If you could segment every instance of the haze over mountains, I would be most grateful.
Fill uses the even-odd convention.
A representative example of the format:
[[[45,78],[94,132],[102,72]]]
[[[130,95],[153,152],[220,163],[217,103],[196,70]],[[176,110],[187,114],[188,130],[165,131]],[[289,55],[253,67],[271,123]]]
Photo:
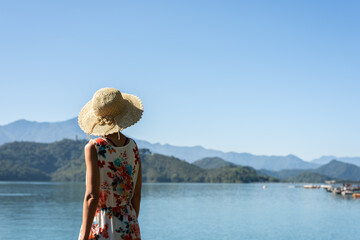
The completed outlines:
[[[326,180],[335,180],[356,181],[360,181],[360,167],[353,164],[341,162],[336,160],[331,161],[315,169],[293,169],[277,171],[261,170],[257,172],[267,176],[274,177],[279,179],[297,182],[302,182],[302,178],[307,180],[307,182],[322,182]],[[318,179],[316,180],[309,181],[309,179],[314,179],[314,178]]]
[[[206,149],[200,146],[188,147],[180,147],[167,144],[152,143],[142,140],[136,140],[140,148],[147,148],[152,152],[176,157],[187,161],[191,163],[197,160],[209,157],[219,157],[234,164],[244,166],[250,166],[256,169],[265,169],[275,171],[286,169],[314,169],[335,159],[340,161],[354,164],[360,167],[360,157],[346,158],[339,158],[332,156],[326,156],[316,159],[311,162],[306,162],[294,155],[280,156],[273,156],[255,155],[248,153],[224,152],[216,150]],[[0,145],[7,142],[20,141],[28,141],[43,142],[47,143],[61,140],[65,138],[74,139],[85,139],[88,137],[81,130],[77,123],[77,117],[66,121],[56,122],[36,122],[24,120],[19,120],[9,124],[0,127]]]

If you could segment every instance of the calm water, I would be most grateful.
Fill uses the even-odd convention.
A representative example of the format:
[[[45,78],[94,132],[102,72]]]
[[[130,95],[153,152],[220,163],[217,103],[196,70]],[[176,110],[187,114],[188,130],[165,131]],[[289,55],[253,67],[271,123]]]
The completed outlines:
[[[289,188],[289,184],[269,184],[267,189],[263,190],[261,184],[144,184],[140,218],[139,217],[142,238],[152,240],[160,239],[165,240],[204,239],[208,240],[223,239],[285,240],[314,239],[318,240],[345,239],[357,239],[360,235],[360,199],[344,198],[328,193],[323,190],[309,190],[301,188]],[[76,240],[81,223],[82,211],[82,204],[85,187],[83,183],[0,182],[0,239],[5,240],[22,239],[33,240]]]

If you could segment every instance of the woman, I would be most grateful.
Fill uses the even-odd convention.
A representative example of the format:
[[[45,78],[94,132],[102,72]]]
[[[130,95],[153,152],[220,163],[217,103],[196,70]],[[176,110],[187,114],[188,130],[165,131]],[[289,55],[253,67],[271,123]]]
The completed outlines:
[[[131,139],[123,135],[120,131],[136,123],[141,118],[143,111],[143,107],[139,98],[133,95],[122,93],[116,89],[112,88],[104,88],[97,91],[89,102],[84,106],[79,115],[78,121],[81,129],[86,133],[91,135],[102,136],[89,142],[85,147],[86,177],[86,189],[83,206],[83,217],[82,224],[78,240],[99,239],[117,240],[120,239],[141,239],[138,218],[140,206],[142,179],[141,170],[141,161],[136,143]]]

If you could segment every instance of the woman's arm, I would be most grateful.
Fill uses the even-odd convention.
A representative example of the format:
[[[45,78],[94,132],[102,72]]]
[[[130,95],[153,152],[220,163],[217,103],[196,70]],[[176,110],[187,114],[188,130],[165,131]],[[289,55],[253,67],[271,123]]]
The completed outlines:
[[[88,240],[92,224],[97,207],[99,198],[99,171],[98,164],[97,153],[94,142],[90,142],[85,146],[84,153],[85,151],[86,175],[86,189],[83,206],[83,217],[81,231],[81,235],[80,240]]]
[[[139,162],[139,167],[137,179],[134,193],[133,197],[131,201],[132,205],[134,208],[136,212],[136,217],[138,218],[139,213],[140,209],[141,194],[142,182],[142,176],[141,159]]]

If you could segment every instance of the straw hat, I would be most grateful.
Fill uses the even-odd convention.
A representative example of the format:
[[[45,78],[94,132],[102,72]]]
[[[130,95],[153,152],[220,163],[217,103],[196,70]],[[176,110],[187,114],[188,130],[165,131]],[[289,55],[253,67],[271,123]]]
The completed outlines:
[[[120,92],[120,91],[114,88],[103,88],[94,93],[93,97],[81,110],[78,117],[78,123],[81,129],[86,133],[91,135],[102,136],[114,133],[122,130],[138,122],[142,116],[143,110],[143,106],[141,101],[137,96]]]

